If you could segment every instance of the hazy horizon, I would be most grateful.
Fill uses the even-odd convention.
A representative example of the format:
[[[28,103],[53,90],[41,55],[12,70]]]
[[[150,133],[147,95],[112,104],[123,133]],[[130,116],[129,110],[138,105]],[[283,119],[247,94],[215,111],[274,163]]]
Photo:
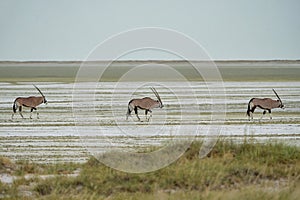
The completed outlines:
[[[200,61],[207,62],[205,61],[220,62],[280,62],[291,61],[295,62],[300,61],[300,56],[299,58],[291,59],[275,59],[277,58],[271,59],[221,59],[201,60],[197,60],[169,59],[168,58],[164,59],[146,59],[142,58],[128,59],[108,60],[89,60],[87,61],[96,62],[104,62],[108,61],[119,62],[127,62],[133,61],[131,62],[138,61],[136,62],[143,61],[164,61],[169,62],[167,61],[173,62],[171,61],[178,62],[193,61],[197,61],[202,62]],[[56,59],[50,60],[42,60],[44,59],[39,60],[35,59],[37,60],[7,60],[3,59],[5,60],[0,60],[0,62],[88,62],[85,60],[68,60],[70,59],[62,60],[54,60]]]

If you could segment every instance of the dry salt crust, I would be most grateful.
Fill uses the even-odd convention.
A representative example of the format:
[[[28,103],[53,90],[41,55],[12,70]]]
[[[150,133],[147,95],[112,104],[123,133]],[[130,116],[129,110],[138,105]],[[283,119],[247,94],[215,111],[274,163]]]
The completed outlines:
[[[133,112],[132,117],[126,122],[125,117],[129,97],[139,97],[148,96],[155,98],[149,87],[137,89],[141,84],[130,82],[119,84],[117,90],[115,82],[100,82],[94,92],[95,99],[94,107],[84,100],[85,88],[88,89],[89,83],[81,83],[82,95],[81,103],[72,104],[72,95],[74,84],[70,83],[48,82],[35,83],[40,87],[45,94],[49,103],[38,107],[40,114],[40,118],[29,119],[29,110],[24,107],[24,115],[26,119],[21,119],[17,113],[15,119],[11,121],[12,103],[17,96],[39,95],[29,82],[21,82],[14,84],[4,82],[0,83],[0,156],[6,156],[12,159],[23,159],[38,162],[84,162],[89,156],[88,149],[93,149],[100,152],[117,149],[122,149],[130,151],[134,149],[139,151],[150,146],[159,145],[163,146],[169,142],[188,138],[192,140],[210,137],[220,137],[242,141],[245,136],[258,142],[264,142],[270,140],[279,140],[294,145],[300,145],[300,82],[285,82],[224,82],[226,96],[209,92],[207,85],[202,82],[192,82],[189,88],[183,87],[180,82],[171,82],[173,94],[167,88],[161,87],[157,88],[165,105],[164,109],[154,109],[150,122],[137,122]],[[286,107],[285,110],[273,109],[273,120],[268,120],[268,113],[262,120],[258,121],[263,111],[257,108],[254,122],[249,122],[246,115],[247,104],[251,97],[270,97],[276,99],[271,88],[276,89]],[[218,113],[214,106],[226,104],[226,116],[224,122],[217,119],[217,126],[221,129],[220,133],[209,133],[211,118],[211,113]],[[87,117],[79,122],[74,117],[74,109]],[[97,121],[91,121],[89,117],[91,112],[96,117]],[[144,121],[144,112],[140,110],[139,115]],[[199,127],[199,131],[195,133],[195,126]],[[184,131],[177,132],[178,127]],[[197,97],[197,104],[194,103]]]

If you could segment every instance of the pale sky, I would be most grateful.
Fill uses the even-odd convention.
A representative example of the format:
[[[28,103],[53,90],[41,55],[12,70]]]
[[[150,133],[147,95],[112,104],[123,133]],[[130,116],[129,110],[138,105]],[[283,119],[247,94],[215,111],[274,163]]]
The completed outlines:
[[[104,1],[80,0],[0,0],[0,60],[19,60],[23,61],[34,60],[83,60],[95,46],[109,37],[123,31],[144,27],[158,27],[170,29],[186,34],[202,45],[212,59],[218,60],[229,59],[300,59],[300,0],[209,0],[205,1],[193,0],[172,0],[168,1],[132,0],[122,1],[108,0]],[[130,59],[168,59],[163,55],[156,57],[140,53]]]

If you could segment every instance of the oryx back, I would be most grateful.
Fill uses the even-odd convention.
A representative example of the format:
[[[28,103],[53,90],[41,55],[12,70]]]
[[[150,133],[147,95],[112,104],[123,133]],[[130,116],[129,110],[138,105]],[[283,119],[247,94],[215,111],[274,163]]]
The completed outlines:
[[[18,106],[23,106],[27,107],[34,108],[43,103],[44,101],[44,97],[38,97],[33,96],[29,97],[19,97],[15,100],[15,104]]]
[[[275,100],[268,98],[259,99],[261,98],[254,98],[251,103],[255,106],[257,106],[263,109],[269,109],[278,108],[280,106],[280,102],[277,100]]]
[[[134,99],[129,102],[129,105],[133,107],[137,107],[141,109],[147,110],[151,110],[151,109],[159,107],[159,102],[149,97],[144,97],[146,98],[138,99]]]

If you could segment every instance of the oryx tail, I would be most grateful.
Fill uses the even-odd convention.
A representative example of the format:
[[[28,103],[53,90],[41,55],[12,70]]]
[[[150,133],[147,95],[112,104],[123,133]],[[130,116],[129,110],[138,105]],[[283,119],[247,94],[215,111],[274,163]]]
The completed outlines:
[[[251,107],[252,102],[254,99],[253,97],[249,102],[248,104],[247,115],[248,116],[250,117],[250,112],[253,112],[251,111],[252,109],[251,110],[252,105]]]
[[[16,99],[13,104],[13,111],[15,114],[17,110],[17,106],[16,103],[17,99]]]

